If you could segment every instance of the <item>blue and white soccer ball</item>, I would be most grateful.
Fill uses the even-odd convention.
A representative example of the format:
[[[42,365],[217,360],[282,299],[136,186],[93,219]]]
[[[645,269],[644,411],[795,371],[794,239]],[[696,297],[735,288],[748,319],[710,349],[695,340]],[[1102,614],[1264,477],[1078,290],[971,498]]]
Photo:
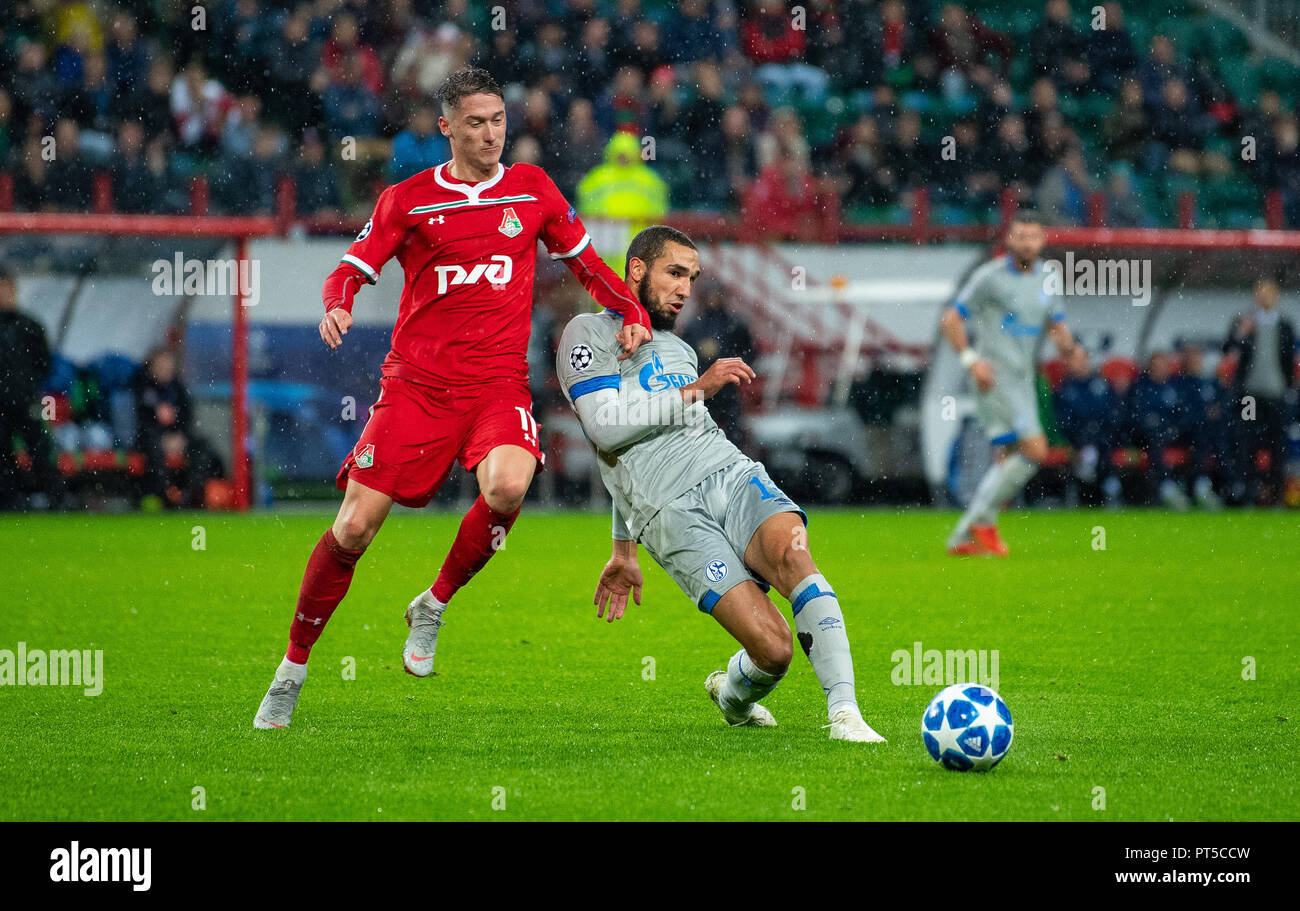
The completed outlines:
[[[975,683],[964,683],[946,687],[931,700],[922,720],[921,727],[924,743],[931,757],[948,769],[956,771],[987,771],[997,765],[1009,750],[1013,737],[1013,721],[1007,705],[992,689]]]

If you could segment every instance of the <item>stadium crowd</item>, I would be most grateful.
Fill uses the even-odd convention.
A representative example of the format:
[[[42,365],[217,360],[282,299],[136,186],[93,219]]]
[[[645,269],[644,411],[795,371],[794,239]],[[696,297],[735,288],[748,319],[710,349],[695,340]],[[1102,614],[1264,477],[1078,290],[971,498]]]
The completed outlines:
[[[980,16],[963,4],[912,0],[816,0],[794,7],[766,1],[516,0],[495,4],[454,0],[220,0],[202,6],[158,0],[13,0],[0,27],[0,171],[12,175],[11,205],[24,210],[85,211],[93,207],[95,172],[111,175],[111,207],[123,212],[186,211],[192,177],[207,177],[214,212],[271,212],[279,175],[294,177],[298,214],[365,213],[376,189],[447,158],[431,94],[444,76],[469,62],[487,68],[508,88],[511,133],[507,157],[540,162],[571,195],[617,131],[655,139],[653,167],[668,183],[673,208],[738,212],[793,233],[825,195],[840,199],[846,219],[901,220],[923,186],[941,220],[991,222],[1004,186],[1063,224],[1099,217],[1113,226],[1171,223],[1180,192],[1198,190],[1202,223],[1233,226],[1263,223],[1264,195],[1274,190],[1286,224],[1300,227],[1300,156],[1295,71],[1277,61],[1252,59],[1235,29],[1187,10],[1170,21],[1114,2],[1099,8],[1054,0],[1028,12],[1011,3],[982,3]]]

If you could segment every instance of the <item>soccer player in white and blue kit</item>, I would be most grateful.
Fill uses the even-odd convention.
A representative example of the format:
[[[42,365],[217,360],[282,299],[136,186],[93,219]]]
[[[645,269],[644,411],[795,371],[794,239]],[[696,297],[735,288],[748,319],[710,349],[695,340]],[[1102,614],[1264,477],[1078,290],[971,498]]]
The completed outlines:
[[[884,739],[865,723],[857,703],[851,655],[839,599],[810,557],[805,515],[773,482],[762,465],[743,455],[714,422],[703,402],[729,383],[751,382],[755,372],[739,358],[720,358],[700,377],[695,352],[671,330],[700,272],[698,252],[688,236],[668,226],[652,226],[637,234],[626,253],[626,282],[650,315],[653,338],[624,360],[609,328],[617,317],[609,312],[578,315],[565,327],[557,353],[557,371],[566,395],[597,453],[602,478],[613,499],[613,553],[599,578],[595,599],[599,614],[611,621],[624,615],[629,595],[640,605],[642,575],[636,558],[639,542],[701,610],[719,622],[742,645],[725,667],[709,675],[704,687],[730,725],[775,726],[772,714],[761,703],[787,672],[793,652],[790,625],[765,592],[772,586],[791,602],[798,640],[813,666],[827,699],[831,739],[880,743]]]
[[[947,542],[950,554],[1007,556],[1009,550],[997,531],[997,514],[1001,505],[1016,495],[1036,473],[1048,450],[1046,436],[1039,420],[1035,360],[1044,325],[1061,355],[1067,359],[1075,346],[1059,298],[1048,290],[1048,265],[1039,258],[1045,242],[1040,216],[1025,209],[1012,218],[1006,240],[1008,252],[979,266],[941,317],[940,328],[976,384],[976,414],[994,449],[994,459]],[[966,330],[969,325],[975,332],[973,347]]]

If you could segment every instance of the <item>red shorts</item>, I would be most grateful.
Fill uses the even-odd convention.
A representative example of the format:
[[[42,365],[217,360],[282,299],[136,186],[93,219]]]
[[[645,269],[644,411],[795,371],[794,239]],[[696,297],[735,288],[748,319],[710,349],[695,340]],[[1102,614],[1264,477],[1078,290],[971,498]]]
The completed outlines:
[[[386,494],[405,507],[425,507],[447,478],[456,460],[471,472],[493,448],[502,445],[520,446],[533,454],[541,471],[545,459],[539,447],[539,427],[531,413],[531,395],[526,385],[509,383],[490,385],[471,390],[440,389],[395,377],[381,379],[381,392],[359,440],[337,474],[336,487],[345,491],[349,475],[364,486]]]

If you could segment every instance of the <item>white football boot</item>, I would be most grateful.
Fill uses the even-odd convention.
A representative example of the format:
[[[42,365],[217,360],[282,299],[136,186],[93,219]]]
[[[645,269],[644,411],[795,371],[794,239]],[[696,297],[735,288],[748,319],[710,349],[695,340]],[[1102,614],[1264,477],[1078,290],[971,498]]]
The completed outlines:
[[[830,728],[830,740],[840,740],[852,742],[885,743],[886,739],[870,727],[863,718],[857,706],[847,705],[836,710],[830,717],[830,723],[822,726]]]
[[[260,705],[254,720],[254,727],[260,729],[288,728],[306,675],[307,666],[294,664],[286,659],[282,660],[271,685]]]
[[[759,703],[751,703],[743,713],[732,712],[722,706],[721,691],[726,681],[727,671],[718,670],[709,675],[705,683],[705,688],[710,697],[719,708],[728,724],[732,726],[776,726],[777,723],[770,711]]]
[[[438,603],[429,590],[425,590],[408,605],[404,615],[410,631],[403,650],[404,669],[415,677],[428,677],[432,672],[439,628],[443,625],[442,613],[446,606]]]

